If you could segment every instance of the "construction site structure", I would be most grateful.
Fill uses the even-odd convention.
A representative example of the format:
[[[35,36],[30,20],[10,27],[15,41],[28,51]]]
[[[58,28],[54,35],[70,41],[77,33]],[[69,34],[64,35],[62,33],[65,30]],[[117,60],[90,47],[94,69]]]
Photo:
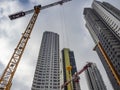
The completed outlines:
[[[66,86],[72,82],[70,81],[79,82],[79,78],[80,80],[79,75],[83,72],[84,72],[87,68],[91,66],[93,64],[90,62],[88,62],[80,71],[75,73],[71,78],[70,80],[66,82],[62,85],[61,86],[61,90]]]
[[[22,17],[33,12],[34,12],[34,13],[30,21],[29,20],[29,25],[28,23],[27,27],[22,35],[22,36],[17,46],[14,51],[10,60],[1,77],[0,78],[0,90],[10,90],[12,84],[12,80],[17,68],[23,53],[25,49],[27,43],[29,39],[35,23],[37,19],[38,15],[40,11],[40,10],[48,8],[53,6],[61,4],[59,5],[61,5],[66,2],[70,1],[72,0],[61,0],[63,1],[59,1],[48,5],[42,7],[41,5],[35,6],[34,9],[27,11],[23,12],[19,12],[11,15],[8,17],[12,20],[14,20],[14,19]]]
[[[74,51],[73,51],[68,48],[63,48],[62,53],[62,64],[63,70],[62,68],[63,72],[63,81],[61,81],[61,85],[62,84],[64,84],[62,82],[65,82],[70,80],[73,75],[77,72],[77,68],[74,54]],[[80,86],[79,82],[70,81],[72,82],[70,83],[68,83],[70,84],[65,87],[64,86],[64,90],[81,90],[80,87]]]

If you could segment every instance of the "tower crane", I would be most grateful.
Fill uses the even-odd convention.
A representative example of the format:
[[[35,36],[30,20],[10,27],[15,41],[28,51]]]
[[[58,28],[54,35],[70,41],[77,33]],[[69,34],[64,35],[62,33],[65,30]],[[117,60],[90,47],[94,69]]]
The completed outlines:
[[[80,71],[75,73],[70,80],[61,85],[61,89],[62,89],[70,83],[71,81],[78,82],[79,78],[79,76],[77,75],[79,75],[89,67],[93,64],[90,62],[88,62]]]
[[[37,19],[38,15],[40,11],[40,10],[48,8],[53,6],[61,4],[59,5],[61,5],[66,2],[70,1],[72,0],[60,0],[62,1],[55,2],[51,4],[44,6],[39,5],[34,7],[34,9],[23,12],[24,11],[16,13],[9,16],[10,19],[12,20],[22,17],[26,15],[34,12],[34,13],[31,19],[30,20],[28,25],[27,26],[27,27],[22,35],[22,36],[18,44],[13,53],[11,58],[10,59],[9,64],[8,62],[7,66],[4,71],[1,77],[0,78],[0,90],[10,90],[12,84],[12,80],[17,68],[23,53],[25,49],[27,43],[29,39],[35,23]]]

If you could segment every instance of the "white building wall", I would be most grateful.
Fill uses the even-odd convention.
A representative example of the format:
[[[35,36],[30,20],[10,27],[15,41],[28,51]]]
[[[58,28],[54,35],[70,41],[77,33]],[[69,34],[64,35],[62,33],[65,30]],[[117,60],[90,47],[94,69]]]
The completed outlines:
[[[37,63],[35,72],[34,77],[32,88],[32,90],[60,90],[60,71],[59,56],[59,35],[55,33],[51,32],[45,32],[43,36],[43,37],[40,50]]]

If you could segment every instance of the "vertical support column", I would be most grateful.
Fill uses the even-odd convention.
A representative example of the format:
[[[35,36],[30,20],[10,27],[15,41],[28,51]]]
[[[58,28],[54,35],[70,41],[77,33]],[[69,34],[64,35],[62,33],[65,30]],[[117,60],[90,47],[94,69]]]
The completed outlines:
[[[115,69],[107,55],[101,45],[99,41],[97,45],[105,59],[109,67],[112,72],[112,73],[114,76],[114,77],[119,85],[120,85],[120,77],[117,73]]]

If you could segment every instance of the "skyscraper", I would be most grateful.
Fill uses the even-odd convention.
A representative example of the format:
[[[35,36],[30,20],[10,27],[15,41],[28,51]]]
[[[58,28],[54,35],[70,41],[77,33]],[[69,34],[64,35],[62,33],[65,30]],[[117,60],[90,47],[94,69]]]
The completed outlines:
[[[60,90],[60,75],[59,75],[60,70],[59,67],[60,69],[59,65],[60,67],[59,62],[59,35],[57,33],[49,32],[45,31],[47,32],[44,32],[41,45],[40,49],[37,63],[35,72],[32,86],[32,90]]]
[[[89,88],[89,90],[107,90],[102,78],[100,73],[95,63],[90,66],[92,67],[88,67],[85,71],[85,75],[86,75]]]
[[[96,47],[94,49],[98,54],[105,69],[113,87],[116,90],[120,90],[120,10],[119,10],[113,6],[106,2],[101,2],[94,0],[93,5],[92,3],[92,8],[85,8],[84,10],[84,14],[86,22],[86,26],[88,29],[96,45]]]
[[[71,51],[67,48],[65,48],[62,50],[62,54],[63,66],[63,72],[64,82],[69,81],[75,73],[76,71],[77,73],[77,69],[75,60],[73,51]],[[68,84],[68,85],[64,87],[64,90],[80,90],[79,80],[78,82],[74,82],[74,81]],[[67,70],[68,67],[71,67],[71,70]]]

